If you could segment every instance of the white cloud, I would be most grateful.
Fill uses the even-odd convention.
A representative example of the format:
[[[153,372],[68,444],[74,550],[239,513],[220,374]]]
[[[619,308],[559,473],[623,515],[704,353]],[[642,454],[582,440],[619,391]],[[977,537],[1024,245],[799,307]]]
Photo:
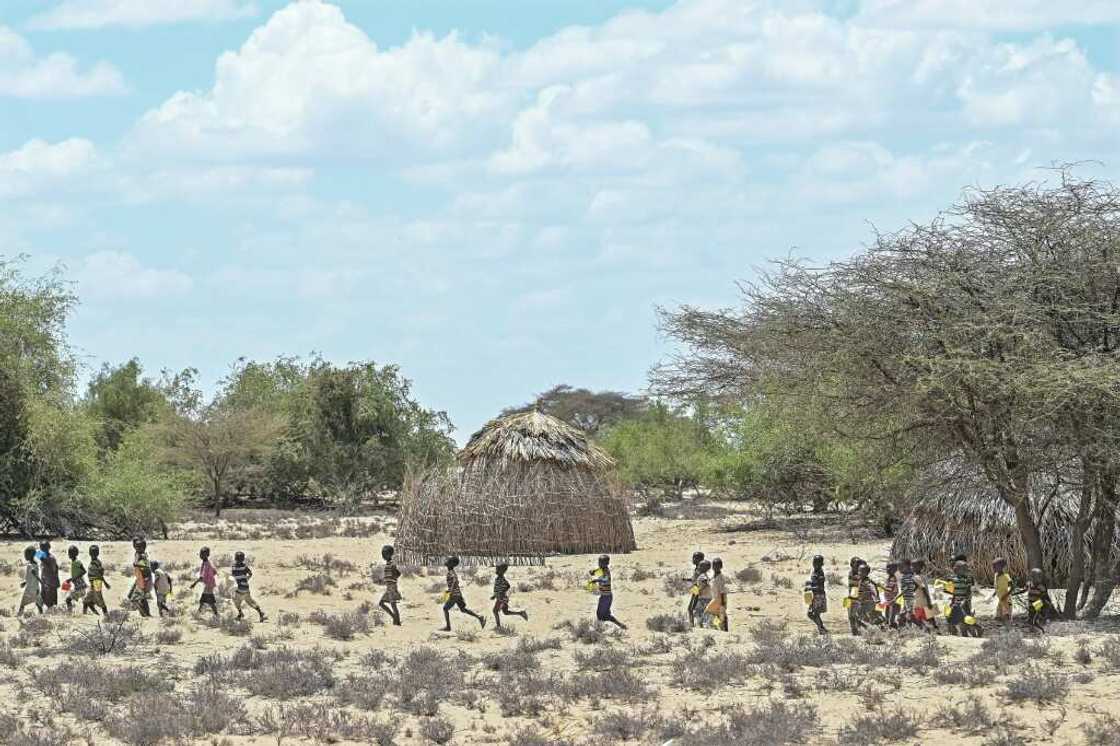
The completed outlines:
[[[6,26],[0,25],[0,97],[33,98],[69,98],[123,93],[126,88],[120,72],[108,62],[98,62],[83,70],[72,56],[59,52],[38,56],[26,40]]]
[[[190,292],[194,284],[190,276],[178,270],[147,267],[131,254],[115,251],[100,251],[84,257],[75,274],[81,297],[102,301],[149,300],[183,296]]]
[[[947,28],[964,28],[1011,31],[1028,31],[1067,26],[1082,26],[1120,22],[1120,5],[1113,0],[1076,0],[1069,2],[1050,0],[864,0],[857,20],[862,23],[914,27],[928,26]]]
[[[255,0],[64,0],[60,4],[34,17],[30,23],[31,27],[46,29],[93,29],[114,26],[138,28],[164,24],[172,24],[193,21],[216,21],[237,19],[253,16],[258,12]]]
[[[420,33],[398,48],[380,50],[362,30],[347,22],[339,8],[317,0],[306,0],[289,5],[258,28],[238,51],[223,54],[217,62],[215,86],[205,93],[180,92],[143,117],[136,132],[140,142],[155,147],[191,150],[213,156],[243,157],[253,153],[299,153],[335,151],[343,154],[393,156],[403,146],[444,151],[469,138],[476,123],[508,111],[506,97],[492,79],[499,60],[497,52],[465,43],[453,34],[440,39]]]
[[[0,196],[7,198],[67,188],[67,181],[88,172],[96,159],[96,149],[89,140],[73,138],[52,144],[40,139],[30,140],[18,149],[0,154]]]

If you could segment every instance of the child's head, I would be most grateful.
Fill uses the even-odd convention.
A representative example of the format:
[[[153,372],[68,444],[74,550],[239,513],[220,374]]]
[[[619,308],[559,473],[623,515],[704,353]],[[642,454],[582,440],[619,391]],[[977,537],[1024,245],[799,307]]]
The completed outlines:
[[[76,560],[79,555],[79,550],[77,546],[72,545],[68,548],[67,553],[71,560]]]
[[[509,564],[503,562],[495,566],[495,571],[498,576],[504,576],[509,567]]]
[[[36,554],[36,550],[34,546],[29,546],[25,548],[24,553],[25,560],[30,561],[34,561]]]
[[[146,551],[146,540],[142,537],[135,537],[132,542],[132,545],[135,551],[139,553],[142,553]]]
[[[823,568],[824,564],[824,557],[821,555],[815,555],[812,560],[812,566],[815,568]]]
[[[888,575],[892,575],[897,572],[899,567],[897,562],[888,562],[886,566],[886,571]]]
[[[51,549],[51,545],[49,541],[40,541],[39,548],[42,552],[49,554]]]
[[[88,552],[90,557],[94,559],[98,559],[100,550],[98,545],[94,544],[89,547]]]
[[[953,569],[956,574],[960,575],[966,572],[967,568],[967,563],[961,560],[957,560],[953,562]]]
[[[204,562],[208,560],[210,556],[211,552],[210,548],[207,546],[203,546],[199,552],[199,558]]]
[[[705,558],[705,554],[701,551],[695,551],[692,555],[691,561],[694,566],[698,566]]]
[[[246,557],[244,551],[237,551],[234,555],[234,564],[244,564]]]
[[[851,569],[859,571],[858,569],[862,562],[861,558],[857,556],[853,556],[850,560],[850,565]]]
[[[154,561],[152,562],[151,563],[151,570],[154,572],[159,570],[161,565],[159,561]]]
[[[721,558],[717,557],[711,561],[711,566],[715,574],[720,574],[723,567],[723,563]]]
[[[858,568],[859,577],[864,578],[869,577],[870,573],[870,569],[869,565],[865,563],[861,563]]]
[[[913,565],[911,559],[905,557],[901,562],[901,571],[904,573],[909,573],[913,571]]]
[[[608,568],[610,563],[610,556],[603,553],[598,559],[598,566],[604,569]]]
[[[1030,577],[1032,581],[1038,582],[1042,582],[1044,576],[1042,570],[1039,568],[1032,568],[1030,571]]]
[[[395,551],[393,545],[384,545],[381,550],[381,555],[384,561],[390,561],[393,556]]]
[[[995,559],[992,563],[993,572],[1002,573],[1006,569],[1007,565],[1007,559],[1000,557]]]
[[[697,570],[701,573],[705,573],[711,570],[711,562],[704,560],[697,565]]]
[[[448,557],[445,561],[445,566],[450,570],[456,568],[460,563],[460,557],[452,555]]]

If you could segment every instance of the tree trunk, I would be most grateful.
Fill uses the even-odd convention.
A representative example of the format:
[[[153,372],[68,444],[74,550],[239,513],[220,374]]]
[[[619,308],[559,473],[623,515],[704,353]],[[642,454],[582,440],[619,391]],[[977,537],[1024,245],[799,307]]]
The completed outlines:
[[[1044,561],[1041,538],[1038,525],[1031,512],[1028,496],[1024,494],[1013,502],[1017,526],[1026,551],[1028,568],[1044,568]]]
[[[1082,582],[1086,582],[1085,565],[1085,537],[1088,532],[1092,515],[1094,495],[1096,491],[1097,471],[1083,458],[1082,465],[1082,484],[1077,515],[1071,528],[1070,545],[1070,563],[1062,612],[1062,617],[1066,619],[1076,619],[1078,597],[1080,593]]]
[[[1112,549],[1115,527],[1117,500],[1114,470],[1106,469],[1102,474],[1095,514],[1097,523],[1092,542],[1093,563],[1095,567],[1094,579],[1094,595],[1084,611],[1085,619],[1094,619],[1098,618],[1120,580],[1120,564],[1114,565]]]

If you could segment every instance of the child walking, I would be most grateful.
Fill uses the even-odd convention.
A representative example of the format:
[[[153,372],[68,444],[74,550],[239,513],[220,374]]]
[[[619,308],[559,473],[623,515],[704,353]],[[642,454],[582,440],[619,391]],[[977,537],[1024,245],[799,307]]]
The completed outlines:
[[[594,579],[597,594],[599,598],[597,606],[596,617],[600,622],[609,622],[624,630],[627,629],[626,625],[615,618],[612,613],[613,595],[610,567],[610,556],[604,554],[598,558],[598,567],[590,572]]]
[[[861,627],[881,624],[876,607],[880,601],[879,587],[870,577],[870,567],[865,562],[859,566],[858,573],[859,582],[858,591],[858,606],[859,606],[857,627],[853,631],[854,635],[859,636]]]
[[[40,592],[42,604],[46,608],[52,608],[58,605],[58,590],[60,585],[58,561],[51,553],[51,545],[49,541],[42,541],[39,546],[40,550],[38,554],[40,561],[40,576],[41,588]]]
[[[726,579],[722,573],[723,565],[721,558],[717,557],[711,561],[711,565],[713,574],[710,586],[712,598],[706,610],[717,622],[717,628],[725,632],[729,631]]]
[[[215,594],[217,579],[217,570],[210,561],[211,549],[205,545],[199,552],[199,557],[201,561],[198,578],[190,585],[191,590],[200,583],[204,586],[199,601],[198,613],[202,612],[203,608],[209,607],[215,617],[219,616]]]
[[[900,626],[911,624],[916,624],[920,627],[924,627],[924,623],[915,618],[917,585],[913,564],[910,558],[903,558],[900,564],[899,575],[899,593],[903,602],[899,622]]]
[[[1028,624],[1041,632],[1044,628],[1050,608],[1050,600],[1044,575],[1040,568],[1031,568],[1026,587],[1028,606]]]
[[[706,555],[701,551],[697,551],[693,553],[691,560],[692,564],[692,571],[689,600],[688,601],[687,610],[690,626],[695,626],[698,603],[698,581],[700,573],[699,568],[700,563],[704,561]]]
[[[128,599],[143,617],[150,617],[151,575],[151,566],[146,554],[146,541],[142,538],[137,538],[132,541],[135,552],[133,567],[134,583],[128,595]]]
[[[449,556],[444,563],[447,570],[446,579],[447,589],[444,595],[443,613],[445,618],[445,626],[442,631],[451,632],[450,611],[453,607],[457,607],[462,612],[477,619],[483,629],[486,625],[486,618],[468,609],[460,587],[459,581],[455,569],[460,563],[460,559],[456,556]]]
[[[822,615],[827,612],[826,576],[824,569],[824,557],[818,554],[812,558],[812,566],[809,578],[805,584],[805,591],[812,596],[809,602],[807,616],[816,626],[819,634],[828,634],[823,622]]]
[[[74,601],[80,601],[84,597],[87,586],[86,578],[87,574],[86,568],[79,558],[79,550],[77,546],[71,545],[67,551],[70,562],[70,576],[69,581],[70,589],[66,598],[66,604],[68,611],[73,611]]]
[[[883,602],[886,606],[885,622],[890,629],[898,629],[898,606],[897,601],[900,595],[898,573],[899,565],[895,562],[889,562],[886,566],[887,577],[883,590]]]
[[[499,614],[519,616],[524,620],[528,621],[527,611],[521,610],[510,610],[509,605],[509,594],[512,586],[505,577],[509,567],[508,563],[500,563],[495,568],[495,579],[494,579],[492,600],[494,600],[493,613],[497,628],[502,628]]]
[[[954,564],[954,574],[951,579],[952,589],[950,604],[950,611],[947,621],[949,632],[954,635],[969,637],[980,637],[982,633],[972,616],[970,610],[973,582],[966,563],[962,560],[957,560]],[[972,624],[968,623],[967,619],[972,619]]]
[[[1007,560],[1001,557],[993,561],[993,585],[994,591],[993,596],[997,601],[997,607],[995,617],[997,621],[1003,624],[1010,624],[1012,620],[1012,603],[1011,599],[1013,588],[1011,576],[1006,572]]]
[[[859,570],[863,560],[857,556],[853,556],[850,560],[848,578],[848,595],[846,601],[851,635],[859,636],[861,614],[859,597],[860,579]]]
[[[27,546],[24,551],[25,562],[24,579],[20,584],[23,591],[20,604],[16,616],[22,616],[25,607],[33,604],[41,615],[44,611],[43,602],[41,596],[41,581],[38,564],[36,562],[36,551],[34,546]]]
[[[925,560],[919,559],[913,561],[914,577],[916,589],[915,594],[915,614],[914,618],[924,625],[929,625],[934,632],[941,632],[936,619],[936,611],[933,605],[932,596],[925,573]]]
[[[239,551],[234,554],[234,562],[231,572],[236,584],[233,602],[237,611],[237,619],[244,619],[243,606],[248,606],[257,612],[262,623],[268,618],[251,594],[249,582],[253,574],[246,561],[245,552]]]
[[[712,599],[710,580],[708,573],[711,568],[711,563],[705,559],[697,567],[698,572],[695,586],[695,590],[697,602],[696,607],[699,613],[699,626],[702,628],[709,625],[712,621],[708,608]]]
[[[159,562],[152,562],[151,567],[153,575],[153,583],[157,604],[158,613],[162,617],[166,614],[169,616],[173,613],[167,604],[167,600],[172,592],[173,588],[172,580],[170,576],[161,566]]]
[[[393,560],[395,549],[390,545],[383,545],[381,555],[386,564],[383,570],[382,581],[386,588],[379,601],[379,607],[385,611],[391,618],[394,626],[402,626],[398,604],[403,599],[398,588],[398,581],[402,574]]]
[[[92,610],[96,616],[100,607],[101,613],[108,615],[108,610],[103,595],[103,589],[112,589],[105,579],[104,568],[99,558],[99,546],[91,545],[88,550],[90,561],[88,571],[90,587],[83,602],[83,613]]]

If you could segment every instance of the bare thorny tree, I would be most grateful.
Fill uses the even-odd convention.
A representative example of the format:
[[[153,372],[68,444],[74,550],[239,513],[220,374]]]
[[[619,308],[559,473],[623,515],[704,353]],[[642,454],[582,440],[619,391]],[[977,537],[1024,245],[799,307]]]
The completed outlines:
[[[1074,617],[1079,600],[1089,617],[1098,615],[1115,587],[1120,570],[1113,555],[1120,454],[1120,194],[1112,184],[1076,179],[1062,168],[1056,183],[968,192],[961,203],[932,222],[877,236],[873,247],[851,258],[816,268],[795,260],[777,262],[775,271],[742,288],[742,308],[711,311],[688,307],[661,313],[666,332],[684,344],[684,352],[653,371],[655,392],[673,397],[703,395],[749,403],[761,396],[814,402],[843,436],[886,444],[925,469],[949,462],[972,470],[1013,509],[1030,567],[1045,567],[1039,525],[1049,497],[1031,486],[1058,480],[1080,500],[1073,536],[1082,551],[1073,551],[1064,614]]]

